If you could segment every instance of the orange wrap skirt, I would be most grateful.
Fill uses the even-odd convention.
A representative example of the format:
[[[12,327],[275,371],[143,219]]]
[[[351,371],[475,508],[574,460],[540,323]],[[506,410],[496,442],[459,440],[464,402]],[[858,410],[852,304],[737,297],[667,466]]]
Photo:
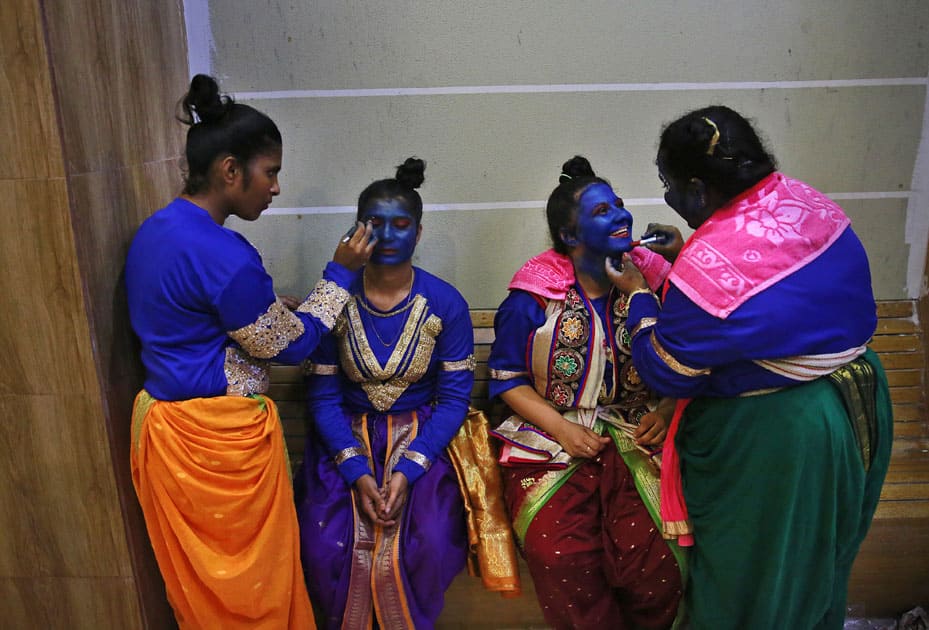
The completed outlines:
[[[299,536],[286,451],[276,406],[269,398],[224,396],[171,402],[157,401],[144,391],[137,396],[134,407],[131,455],[133,482],[144,513],[147,529],[166,587],[168,597],[181,629],[313,629],[315,625],[300,562]]]

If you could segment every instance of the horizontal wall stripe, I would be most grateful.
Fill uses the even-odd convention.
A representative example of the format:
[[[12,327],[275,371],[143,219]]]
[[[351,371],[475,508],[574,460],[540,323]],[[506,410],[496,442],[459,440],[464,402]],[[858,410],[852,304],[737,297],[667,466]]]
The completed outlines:
[[[790,89],[917,86],[929,84],[927,77],[900,78],[747,82],[665,83],[578,84],[457,86],[422,88],[389,88],[310,90],[292,90],[237,92],[234,96],[242,100],[264,100],[363,97],[504,94],[542,94],[565,93],[614,92],[694,91]]]
[[[547,203],[544,199],[537,201],[512,201],[469,203],[435,204],[424,204],[423,209],[427,212],[462,211],[506,210],[515,209],[543,209]],[[356,206],[311,206],[309,207],[272,207],[263,212],[263,215],[315,215],[356,213]],[[909,199],[910,195],[909,191],[895,192],[827,193],[827,196],[837,201],[848,200],[900,199]],[[648,207],[665,204],[664,198],[623,198],[624,204],[628,207]]]

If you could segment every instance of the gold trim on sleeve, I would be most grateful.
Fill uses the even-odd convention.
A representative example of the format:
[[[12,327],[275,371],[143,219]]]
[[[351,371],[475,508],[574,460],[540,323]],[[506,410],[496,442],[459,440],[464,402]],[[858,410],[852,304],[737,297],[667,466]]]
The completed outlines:
[[[660,359],[671,369],[675,372],[684,376],[693,377],[711,374],[710,368],[697,369],[687,366],[681,363],[663,348],[657,339],[655,331],[652,331],[650,338],[653,348]]]
[[[350,296],[347,291],[334,282],[321,279],[303,303],[297,308],[298,312],[310,314],[320,320],[326,328],[331,330],[334,326],[339,315]]]
[[[489,371],[490,379],[497,380],[503,381],[521,377],[528,377],[529,373],[526,371],[516,371],[493,369],[492,367]]]
[[[634,338],[638,333],[645,329],[652,327],[657,324],[657,318],[649,317],[642,317],[639,322],[633,329],[630,334],[630,338]]]
[[[628,303],[631,303],[633,297],[639,294],[646,294],[650,296],[654,299],[661,305],[657,295],[649,289],[640,288],[642,289],[637,289],[631,292],[628,297]]]
[[[304,372],[308,375],[334,375],[338,374],[339,369],[338,365],[332,364],[322,364],[307,362]]]
[[[356,446],[343,449],[336,454],[334,458],[335,465],[339,466],[350,458],[358,456],[367,456],[365,449],[359,446]]]
[[[433,463],[424,455],[416,451],[408,450],[404,453],[403,457],[410,460],[421,467],[427,472]]]
[[[303,334],[305,330],[303,322],[284,306],[284,304],[277,298],[259,318],[253,323],[226,333],[234,340],[251,356],[261,359],[269,359],[275,356]]]
[[[444,371],[474,371],[476,366],[476,362],[473,354],[469,354],[466,358],[455,361],[444,361],[440,362],[441,369]]]
[[[269,388],[269,364],[266,360],[257,359],[238,348],[231,346],[226,348],[226,354],[224,364],[224,371],[227,381],[226,396],[247,396],[267,392]]]

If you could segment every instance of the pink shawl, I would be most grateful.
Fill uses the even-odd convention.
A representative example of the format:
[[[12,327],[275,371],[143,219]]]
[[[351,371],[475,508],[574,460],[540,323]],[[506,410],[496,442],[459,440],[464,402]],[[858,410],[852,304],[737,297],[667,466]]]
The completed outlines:
[[[573,284],[575,280],[573,264],[569,256],[558,253],[552,248],[527,261],[514,275],[508,286],[510,290],[521,289],[550,300],[563,300],[567,291]],[[671,267],[669,263],[659,255],[644,248],[635,248],[630,254],[632,261],[642,273],[653,291],[657,291],[666,278]]]
[[[851,222],[836,203],[806,184],[777,173],[773,173],[717,211],[693,233],[672,267],[669,279],[694,303],[711,315],[724,319],[746,301],[804,266],[824,252],[843,232]]]

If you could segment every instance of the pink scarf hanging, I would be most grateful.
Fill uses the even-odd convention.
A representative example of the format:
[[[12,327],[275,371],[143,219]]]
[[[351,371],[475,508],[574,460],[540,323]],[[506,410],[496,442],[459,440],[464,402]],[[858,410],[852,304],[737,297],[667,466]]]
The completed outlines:
[[[693,531],[683,494],[679,459],[674,443],[683,413],[691,399],[677,399],[672,420],[665,438],[662,454],[662,460],[660,480],[660,514],[662,522],[664,539],[676,539],[679,546],[686,547],[694,545]]]

